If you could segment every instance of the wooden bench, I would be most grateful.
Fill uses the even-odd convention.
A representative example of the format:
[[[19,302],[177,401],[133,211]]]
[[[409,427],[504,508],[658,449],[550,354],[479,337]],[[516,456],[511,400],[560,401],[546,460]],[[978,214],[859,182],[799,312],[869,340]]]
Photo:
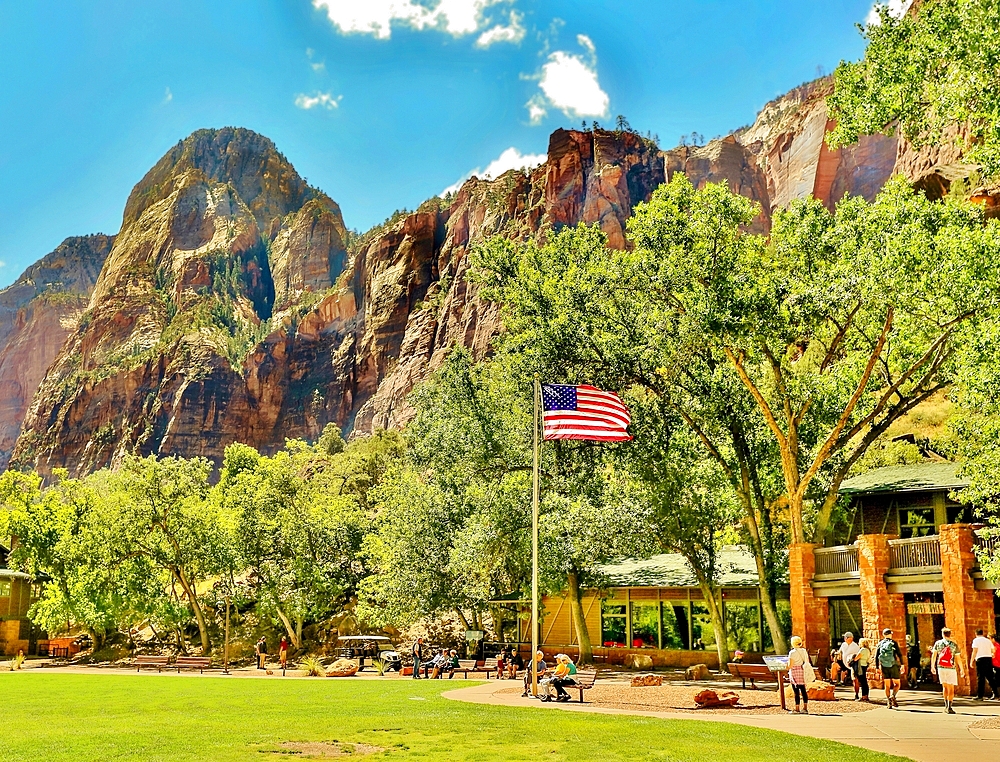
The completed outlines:
[[[211,669],[212,665],[210,657],[200,656],[179,656],[173,665],[179,673],[181,669],[197,669],[201,674],[206,669]]]
[[[168,666],[170,658],[169,656],[158,656],[140,655],[135,658],[134,664],[137,668],[137,673],[143,666],[153,667],[153,666],[157,667],[158,672],[161,672],[163,667]]]
[[[743,688],[746,689],[746,681],[749,680],[753,689],[756,689],[755,681],[770,682],[777,684],[779,678],[766,665],[758,664],[729,663],[727,666],[728,670],[732,675],[741,679]]]
[[[597,674],[596,670],[580,670],[571,678],[575,681],[575,685],[570,685],[566,686],[567,691],[572,690],[579,690],[579,702],[583,704],[583,695],[584,691],[593,688],[595,683]]]
[[[489,680],[490,673],[498,671],[497,660],[496,658],[485,659],[483,666],[478,666],[478,662],[474,659],[464,660],[459,660],[459,666],[454,669],[453,674],[462,673],[465,679],[468,679],[469,673],[485,673]]]

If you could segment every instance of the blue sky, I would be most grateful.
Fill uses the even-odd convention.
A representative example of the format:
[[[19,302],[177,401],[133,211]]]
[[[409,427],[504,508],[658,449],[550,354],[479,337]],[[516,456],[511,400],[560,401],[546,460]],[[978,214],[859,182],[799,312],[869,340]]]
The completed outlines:
[[[341,204],[347,226],[364,231],[401,207],[412,208],[473,172],[523,163],[545,152],[551,130],[595,119],[609,126],[622,113],[636,130],[658,134],[665,149],[693,130],[709,138],[749,123],[765,101],[864,51],[856,25],[868,15],[872,0],[783,1],[563,0],[296,0],[40,1],[0,0],[0,288],[11,283],[25,267],[70,235],[117,231],[129,190],[171,145],[200,127],[244,126],[271,137],[302,175]]]

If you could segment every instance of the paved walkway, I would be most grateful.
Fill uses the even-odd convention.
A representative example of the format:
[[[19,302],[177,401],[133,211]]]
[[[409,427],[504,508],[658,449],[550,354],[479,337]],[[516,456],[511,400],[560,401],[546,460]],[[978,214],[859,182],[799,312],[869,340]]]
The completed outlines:
[[[881,707],[868,711],[838,715],[726,715],[719,713],[698,715],[693,713],[620,710],[575,703],[544,703],[514,694],[498,692],[510,687],[512,683],[495,681],[443,693],[445,698],[466,702],[505,706],[534,707],[543,710],[611,714],[627,714],[669,719],[730,722],[837,741],[873,750],[910,758],[918,762],[940,762],[945,759],[973,762],[1000,761],[1000,729],[970,729],[969,725],[980,719],[1000,714],[1000,702],[957,699],[955,715],[945,715],[939,694],[920,691],[903,691],[899,694],[900,710],[891,710]]]

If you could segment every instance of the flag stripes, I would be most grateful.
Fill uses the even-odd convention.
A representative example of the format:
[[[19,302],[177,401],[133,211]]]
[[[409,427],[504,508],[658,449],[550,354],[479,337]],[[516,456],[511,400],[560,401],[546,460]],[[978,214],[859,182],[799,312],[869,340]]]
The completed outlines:
[[[545,440],[567,439],[611,442],[626,441],[632,439],[626,430],[630,422],[630,413],[617,394],[588,385],[578,385],[545,384],[542,388],[543,406],[543,436]]]

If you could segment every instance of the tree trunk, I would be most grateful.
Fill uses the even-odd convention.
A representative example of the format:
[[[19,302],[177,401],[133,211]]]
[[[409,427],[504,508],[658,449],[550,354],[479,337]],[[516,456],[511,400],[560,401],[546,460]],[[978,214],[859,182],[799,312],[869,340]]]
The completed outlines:
[[[746,514],[746,521],[752,554],[756,565],[762,610],[771,634],[776,653],[787,653],[788,649],[783,632],[780,626],[765,560],[765,553],[759,527],[751,500],[750,495],[742,494],[741,496]]]
[[[291,641],[293,646],[297,651],[301,646],[301,639],[287,616],[280,607],[277,607],[276,611]]]
[[[579,647],[578,664],[593,664],[593,649],[582,605],[582,593],[579,581],[579,574],[575,569],[568,573],[567,578],[572,619],[577,635]]]
[[[203,650],[203,655],[207,655],[211,653],[211,643],[206,621],[193,586],[186,579],[181,569],[177,568],[174,571],[176,578],[181,585],[188,600],[194,612],[199,631],[200,638]]]
[[[708,608],[712,623],[716,641],[719,664],[719,670],[723,671],[730,658],[728,647],[728,639],[720,603],[717,597],[717,591],[705,581],[699,581],[699,585],[705,604]]]

